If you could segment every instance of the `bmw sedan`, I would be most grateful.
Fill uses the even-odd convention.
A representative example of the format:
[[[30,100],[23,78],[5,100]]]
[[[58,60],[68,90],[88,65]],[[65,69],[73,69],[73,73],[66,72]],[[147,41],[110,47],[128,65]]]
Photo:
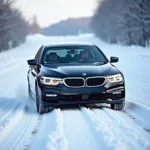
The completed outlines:
[[[40,115],[41,114],[48,112],[50,108],[54,108],[57,106],[72,104],[86,105],[87,104],[98,104],[103,103],[110,104],[111,108],[115,110],[123,110],[125,103],[125,82],[123,74],[112,64],[118,62],[119,58],[115,57],[107,58],[100,48],[95,45],[89,44],[78,44],[65,44],[53,45],[41,46],[36,55],[34,59],[28,60],[29,69],[27,77],[28,81],[28,88],[29,96],[35,97],[36,101],[37,111]]]

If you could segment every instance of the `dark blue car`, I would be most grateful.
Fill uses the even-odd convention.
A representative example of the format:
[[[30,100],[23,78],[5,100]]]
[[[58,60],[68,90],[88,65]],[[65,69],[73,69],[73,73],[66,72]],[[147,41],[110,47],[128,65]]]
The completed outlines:
[[[111,63],[116,63],[119,59],[116,57],[111,57],[109,61],[102,51],[98,47],[94,45],[88,44],[60,44],[58,45],[42,46],[38,51],[34,59],[28,61],[29,66],[28,77],[28,86],[29,96],[36,97],[37,112],[41,114],[48,112],[50,108],[53,108],[57,106],[72,104],[80,104],[80,105],[105,103],[110,104],[112,109],[119,110],[123,110],[125,103],[125,83],[123,74]]]

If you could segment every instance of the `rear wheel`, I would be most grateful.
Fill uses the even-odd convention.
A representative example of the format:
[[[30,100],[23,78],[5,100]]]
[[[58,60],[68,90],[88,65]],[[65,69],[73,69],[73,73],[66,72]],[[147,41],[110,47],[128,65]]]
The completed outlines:
[[[123,110],[123,109],[125,106],[125,102],[120,102],[122,103],[115,104],[111,104],[111,109],[116,110]]]

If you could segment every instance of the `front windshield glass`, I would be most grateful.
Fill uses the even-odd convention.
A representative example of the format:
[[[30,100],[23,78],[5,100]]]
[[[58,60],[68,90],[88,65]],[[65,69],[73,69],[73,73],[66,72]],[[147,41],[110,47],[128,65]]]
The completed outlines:
[[[107,60],[103,54],[102,54],[100,50],[96,49],[98,48],[94,46],[78,46],[74,47],[50,47],[45,49],[43,56],[43,64],[63,63],[93,63],[98,62],[102,64],[106,63],[107,61]]]

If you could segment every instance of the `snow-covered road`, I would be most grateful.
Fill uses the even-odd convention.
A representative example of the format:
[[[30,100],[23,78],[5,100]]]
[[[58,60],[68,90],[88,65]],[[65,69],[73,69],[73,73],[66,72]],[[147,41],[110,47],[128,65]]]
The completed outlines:
[[[149,68],[150,60],[150,48],[143,48],[134,46],[130,47],[106,44],[100,41],[92,35],[85,35],[70,37],[46,37],[39,35],[28,37],[27,42],[23,45],[10,51],[0,53],[0,150],[105,150],[109,149],[122,150],[150,150],[150,72]],[[116,64],[125,75],[127,95],[126,96],[126,108],[122,111],[115,111],[103,106],[87,108],[86,107],[68,108],[58,108],[47,114],[41,115],[37,115],[35,108],[35,102],[28,99],[27,90],[27,81],[26,77],[28,68],[26,61],[28,59],[33,58],[39,47],[43,44],[59,43],[61,42],[88,42],[96,44],[105,52],[107,56],[117,56],[121,59],[118,64]]]

